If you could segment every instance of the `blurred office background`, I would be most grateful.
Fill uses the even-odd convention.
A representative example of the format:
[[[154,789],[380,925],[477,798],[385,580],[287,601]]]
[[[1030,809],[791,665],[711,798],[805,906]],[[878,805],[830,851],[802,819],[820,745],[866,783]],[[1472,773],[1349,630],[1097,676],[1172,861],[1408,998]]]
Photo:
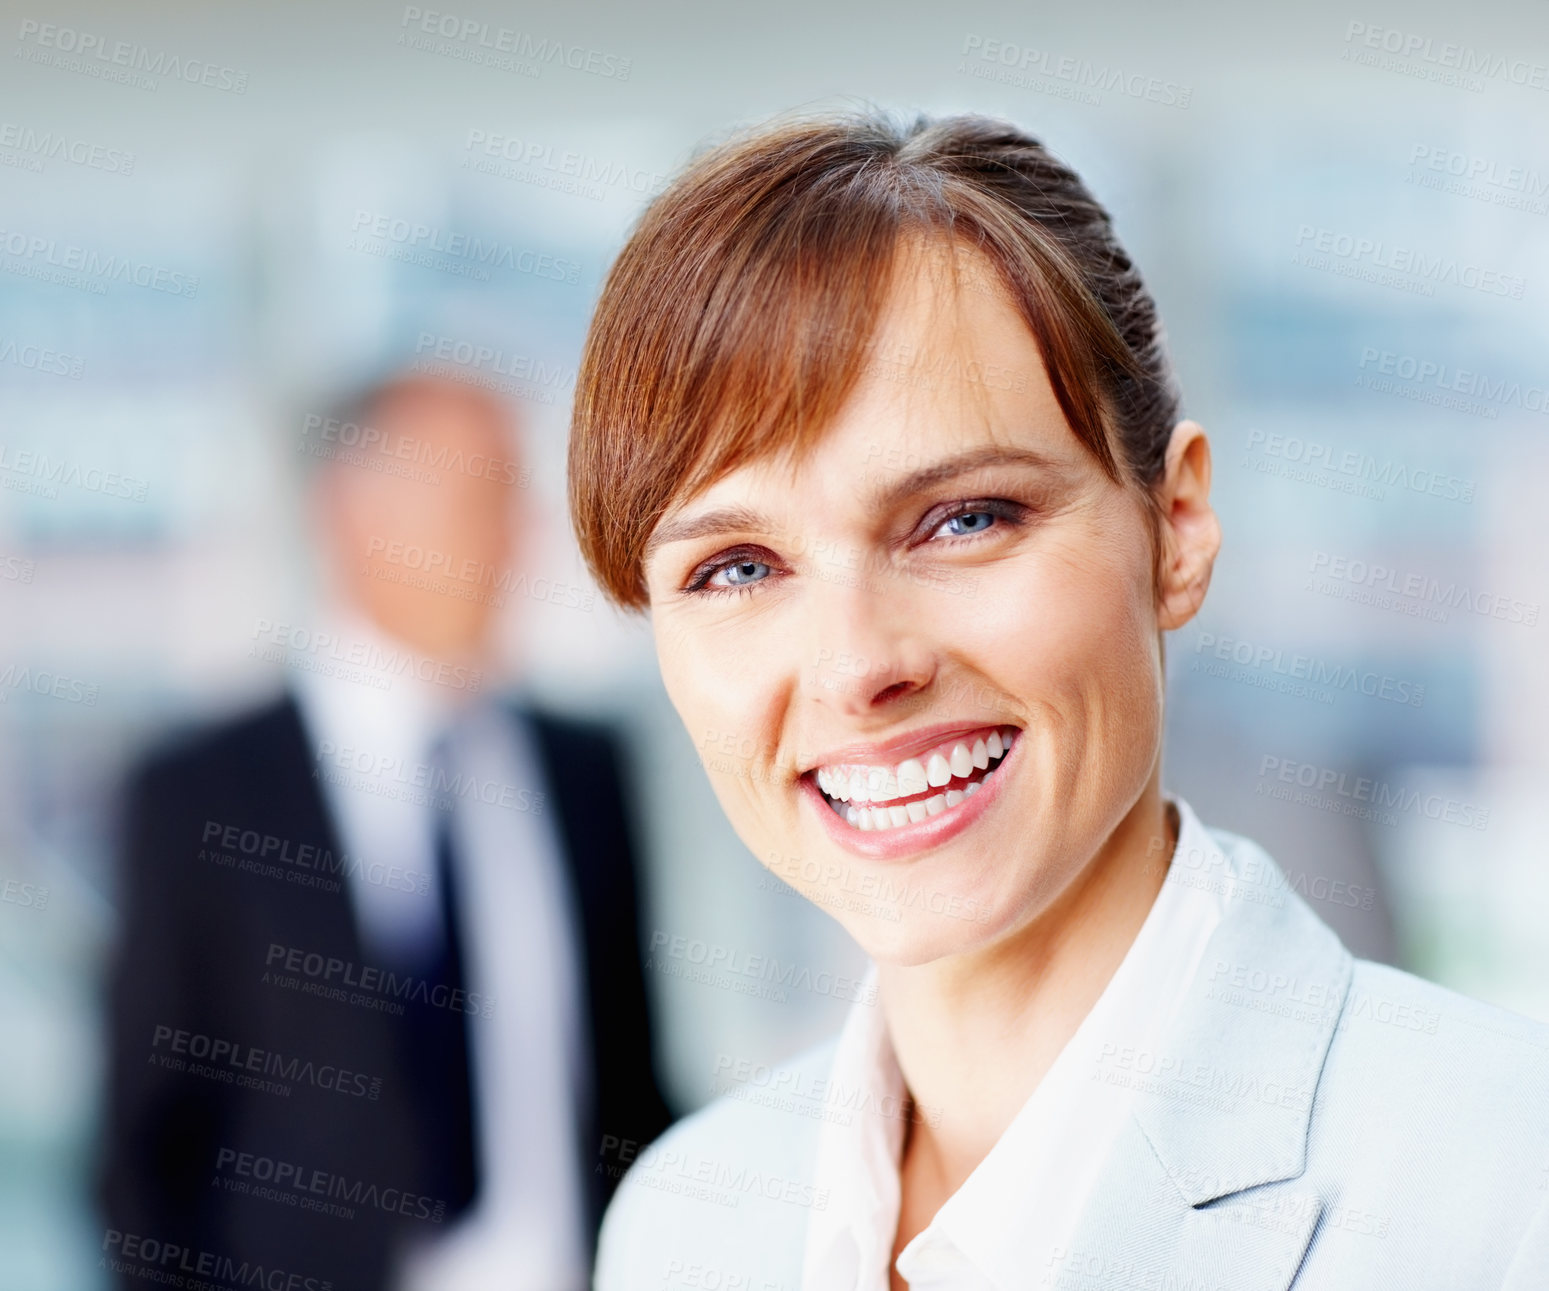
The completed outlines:
[[[1046,139],[1106,201],[1160,302],[1190,412],[1212,432],[1226,545],[1202,620],[1172,639],[1167,783],[1209,822],[1261,840],[1354,950],[1548,1019],[1549,668],[1549,135],[1549,11],[1532,3],[1303,5],[1266,12],[1228,3],[1062,5],[981,0],[955,5],[567,5],[457,0],[456,13],[388,3],[6,4],[0,96],[0,1044],[0,1288],[94,1288],[102,1233],[86,1194],[99,1090],[100,960],[114,923],[113,790],[128,756],[172,726],[230,712],[283,686],[283,670],[254,651],[261,624],[308,624],[312,574],[300,491],[305,417],[354,380],[419,360],[502,389],[524,421],[538,524],[521,560],[528,575],[589,589],[563,511],[567,402],[589,309],[611,258],[646,199],[703,142],[781,110],[849,104],[1004,114]],[[831,920],[771,883],[725,825],[658,681],[646,627],[592,602],[516,595],[509,605],[512,674],[553,702],[625,721],[650,840],[649,927],[850,973],[861,958]],[[815,991],[762,1000],[651,973],[667,1024],[663,1071],[682,1110],[707,1100],[720,1058],[774,1061],[838,1026],[845,1004]],[[510,251],[486,270],[455,248],[458,235]],[[1297,694],[1295,672],[1363,680]],[[525,36],[529,56],[488,47],[502,27]],[[149,69],[118,80],[117,42]],[[67,268],[70,247],[96,254],[97,273]],[[396,230],[431,229],[417,256]]]

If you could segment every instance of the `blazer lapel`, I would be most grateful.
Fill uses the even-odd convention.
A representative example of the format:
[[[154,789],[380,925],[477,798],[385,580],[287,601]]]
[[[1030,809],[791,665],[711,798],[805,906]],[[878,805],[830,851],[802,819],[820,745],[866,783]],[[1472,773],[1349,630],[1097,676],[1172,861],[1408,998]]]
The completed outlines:
[[[1315,1194],[1277,1192],[1274,1200],[1241,1195],[1198,1207],[1191,1205],[1135,1118],[1121,1132],[1071,1248],[1051,1251],[1043,1286],[1163,1286],[1184,1291],[1287,1291],[1322,1211],[1322,1202]]]
[[[1286,1291],[1302,1260],[1324,1205],[1314,1189],[1294,1183],[1306,1169],[1307,1134],[1316,1087],[1351,978],[1352,958],[1333,933],[1312,914],[1267,855],[1247,840],[1233,839],[1224,854],[1228,912],[1213,936],[1155,1069],[1137,1078],[1138,1105],[1111,1153],[1069,1251],[1053,1253],[1050,1282],[1059,1286],[1059,1275],[1095,1277],[1104,1285],[1122,1275],[1196,1291]]]

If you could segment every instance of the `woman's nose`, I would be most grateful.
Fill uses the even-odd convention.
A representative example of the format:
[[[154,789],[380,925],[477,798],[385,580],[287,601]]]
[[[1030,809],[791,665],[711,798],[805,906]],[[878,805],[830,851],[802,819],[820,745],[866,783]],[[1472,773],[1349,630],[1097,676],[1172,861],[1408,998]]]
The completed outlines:
[[[824,597],[825,608],[813,617],[822,626],[813,636],[802,684],[811,699],[853,716],[869,715],[930,685],[936,673],[936,657],[918,620],[912,623],[902,604],[887,604],[886,593],[851,588],[841,596]]]

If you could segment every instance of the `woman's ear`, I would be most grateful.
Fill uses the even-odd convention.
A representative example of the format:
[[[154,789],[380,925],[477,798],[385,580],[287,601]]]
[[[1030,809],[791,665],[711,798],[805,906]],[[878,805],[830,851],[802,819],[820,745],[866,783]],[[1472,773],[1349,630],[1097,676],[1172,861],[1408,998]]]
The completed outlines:
[[[1175,425],[1166,454],[1164,474],[1158,497],[1162,523],[1163,560],[1157,610],[1159,628],[1165,631],[1179,629],[1194,617],[1204,600],[1221,540],[1220,525],[1208,499],[1211,480],[1211,452],[1203,428],[1189,419]]]

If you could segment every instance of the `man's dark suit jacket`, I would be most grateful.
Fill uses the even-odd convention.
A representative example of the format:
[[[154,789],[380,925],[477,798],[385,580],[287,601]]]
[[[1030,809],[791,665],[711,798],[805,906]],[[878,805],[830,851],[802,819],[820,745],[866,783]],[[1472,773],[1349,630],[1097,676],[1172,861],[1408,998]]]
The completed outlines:
[[[346,875],[329,876],[321,856],[343,857],[294,700],[289,698],[150,757],[128,781],[120,930],[110,989],[111,1064],[100,1194],[108,1225],[108,1254],[133,1253],[131,1286],[142,1287],[146,1265],[236,1279],[263,1268],[261,1285],[374,1291],[387,1281],[395,1248],[406,1235],[438,1232],[418,1191],[412,1108],[397,1077],[392,1012],[280,987],[273,946],[292,948],[353,964],[356,982],[372,963],[359,942]],[[592,1243],[618,1175],[617,1141],[650,1142],[671,1120],[654,1075],[637,912],[637,875],[614,741],[605,728],[512,708],[530,722],[575,908],[591,1064],[578,1151],[588,1181]]]

